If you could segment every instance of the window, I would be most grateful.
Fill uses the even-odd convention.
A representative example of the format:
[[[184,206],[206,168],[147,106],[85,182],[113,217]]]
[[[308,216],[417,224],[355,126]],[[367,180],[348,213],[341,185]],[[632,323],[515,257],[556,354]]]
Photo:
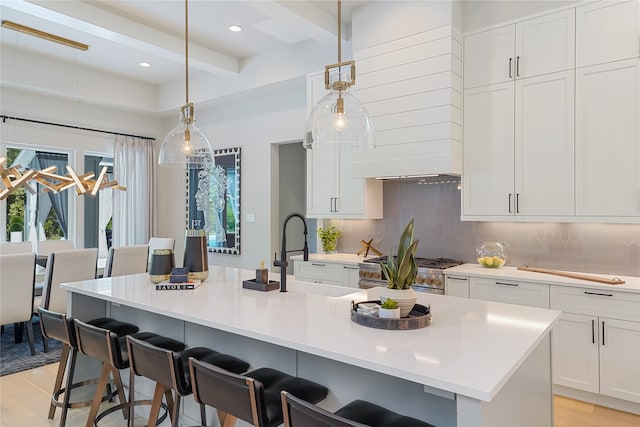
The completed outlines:
[[[69,212],[69,199],[68,192],[54,193],[50,191],[46,191],[43,185],[33,182],[32,187],[36,190],[36,194],[31,194],[22,187],[17,190],[7,197],[4,225],[6,232],[5,240],[10,241],[26,241],[70,239]],[[56,165],[58,173],[63,173],[68,162],[69,154],[12,147],[7,147],[7,165],[11,167],[20,165],[25,169],[42,169]]]

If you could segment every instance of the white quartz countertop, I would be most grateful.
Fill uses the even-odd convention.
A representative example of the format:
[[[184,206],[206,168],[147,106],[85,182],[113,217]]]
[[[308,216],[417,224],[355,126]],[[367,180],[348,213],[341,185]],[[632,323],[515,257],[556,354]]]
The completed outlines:
[[[63,288],[73,292],[222,330],[379,372],[450,392],[489,402],[520,365],[549,332],[559,315],[559,311],[534,308],[430,294],[418,294],[418,303],[432,306],[433,324],[425,328],[413,330],[380,330],[358,325],[350,320],[350,302],[379,299],[375,289],[363,290],[297,281],[289,276],[287,293],[254,291],[241,288],[241,281],[254,277],[255,271],[224,267],[210,266],[209,278],[195,291],[157,291],[146,274],[133,275],[61,284]]]
[[[478,276],[499,279],[541,283],[564,286],[571,286],[605,290],[640,293],[640,277],[611,275],[576,272],[568,272],[571,273],[580,274],[602,278],[610,279],[617,277],[626,282],[623,284],[606,284],[587,280],[577,279],[549,274],[519,270],[515,267],[504,266],[500,268],[487,268],[478,264],[469,263],[450,268],[445,270],[445,274]]]
[[[309,261],[317,261],[337,263],[346,264],[356,264],[361,262],[365,259],[370,258],[374,258],[377,256],[372,256],[364,257],[360,255],[353,254],[347,253],[334,253],[330,254],[324,253],[309,253]],[[304,255],[296,255],[290,258],[296,260],[302,260]]]

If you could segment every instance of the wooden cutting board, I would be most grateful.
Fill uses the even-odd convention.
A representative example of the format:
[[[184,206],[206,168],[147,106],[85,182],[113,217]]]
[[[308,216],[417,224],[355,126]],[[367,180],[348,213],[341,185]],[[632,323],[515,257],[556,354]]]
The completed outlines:
[[[623,284],[626,282],[617,277],[609,279],[588,275],[567,272],[556,270],[540,268],[528,267],[527,265],[516,268],[520,270],[543,273],[572,278],[585,280],[614,285]]]

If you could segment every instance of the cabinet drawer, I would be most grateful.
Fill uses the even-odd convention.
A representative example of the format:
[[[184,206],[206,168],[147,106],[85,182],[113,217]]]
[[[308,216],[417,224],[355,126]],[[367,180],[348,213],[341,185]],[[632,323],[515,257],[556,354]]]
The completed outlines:
[[[342,265],[340,265],[318,261],[300,261],[296,260],[294,264],[294,272],[296,279],[301,280],[339,285],[343,285],[343,270]]]
[[[599,316],[615,319],[634,321],[640,322],[640,294],[622,292],[597,289],[557,286],[553,285],[550,290],[551,302],[551,308],[571,313]]]
[[[509,280],[499,280],[475,277],[471,277],[469,295],[471,299],[478,299],[543,308],[549,308],[549,285],[545,284],[531,283],[521,282]]]

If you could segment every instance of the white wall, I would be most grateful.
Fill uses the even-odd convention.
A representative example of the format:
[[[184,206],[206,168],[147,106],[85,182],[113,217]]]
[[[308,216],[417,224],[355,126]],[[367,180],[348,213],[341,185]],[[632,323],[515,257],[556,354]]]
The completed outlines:
[[[234,147],[241,147],[241,255],[209,254],[209,264],[249,268],[254,269],[262,259],[269,266],[272,261],[274,248],[278,246],[272,237],[272,204],[278,205],[277,191],[272,190],[272,144],[301,140],[306,118],[306,84],[303,78],[285,92],[206,109],[196,107],[197,124],[210,140],[214,149]],[[184,171],[166,168],[158,168],[158,232],[162,235],[177,236],[176,248],[177,264],[181,264],[184,244],[182,237],[186,226],[184,214],[185,200],[185,186]],[[247,214],[255,214],[255,222],[249,224],[246,220]],[[173,126],[174,122],[166,122],[167,129]]]

